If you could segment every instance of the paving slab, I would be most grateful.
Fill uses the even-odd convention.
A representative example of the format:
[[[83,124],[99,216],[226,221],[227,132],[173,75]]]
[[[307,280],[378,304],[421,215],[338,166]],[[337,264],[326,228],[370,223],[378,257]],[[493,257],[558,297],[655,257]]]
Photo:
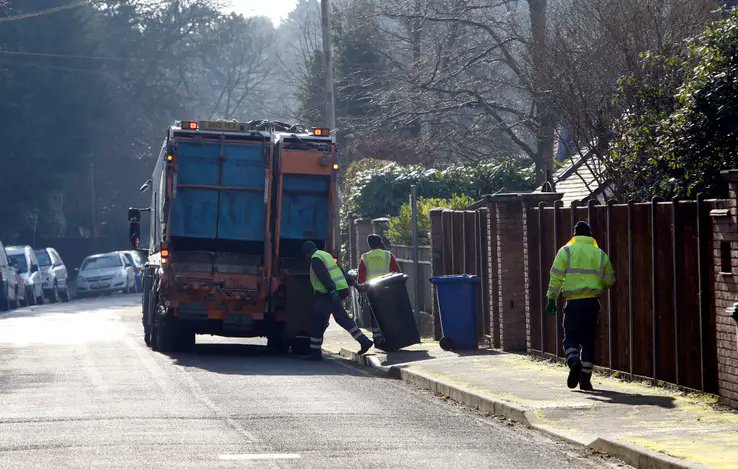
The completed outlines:
[[[638,467],[697,467],[738,468],[738,412],[718,406],[716,396],[675,391],[636,382],[630,382],[595,374],[593,380],[594,392],[567,389],[565,384],[568,371],[565,366],[535,359],[530,356],[486,350],[456,352],[442,351],[435,341],[427,341],[390,354],[377,349],[363,357],[356,355],[357,345],[346,332],[333,324],[326,333],[324,349],[361,363],[381,369],[392,376],[402,378],[475,407],[521,421],[571,442],[611,453]]]

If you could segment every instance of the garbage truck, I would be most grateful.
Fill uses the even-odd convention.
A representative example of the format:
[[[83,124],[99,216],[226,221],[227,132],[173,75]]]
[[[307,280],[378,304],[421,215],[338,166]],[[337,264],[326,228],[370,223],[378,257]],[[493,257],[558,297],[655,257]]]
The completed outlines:
[[[312,300],[308,264],[301,254],[301,246],[307,239],[316,242],[320,248],[335,253],[336,174],[339,168],[335,140],[327,129],[306,129],[300,126],[264,120],[247,122],[182,120],[169,127],[151,177],[140,190],[151,192],[151,207],[128,209],[130,247],[145,251],[148,257],[143,276],[143,328],[145,344],[164,353],[188,350],[194,345],[197,333],[231,337],[266,337],[268,346],[276,350],[306,351],[308,347],[309,314]],[[142,213],[148,213],[149,246],[141,247]]]

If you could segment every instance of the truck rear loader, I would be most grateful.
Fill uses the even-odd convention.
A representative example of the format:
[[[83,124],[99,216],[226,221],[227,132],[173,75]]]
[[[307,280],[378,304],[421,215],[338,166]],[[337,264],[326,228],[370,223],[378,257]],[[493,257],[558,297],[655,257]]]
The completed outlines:
[[[334,232],[337,162],[335,140],[326,129],[306,129],[277,122],[179,121],[169,128],[151,178],[141,190],[151,189],[151,208],[129,210],[130,239],[133,249],[140,249],[141,212],[149,211],[149,240],[143,285],[143,323],[145,344],[163,352],[185,351],[194,345],[196,333],[232,337],[267,337],[269,347],[279,350],[307,351],[309,314],[312,300],[307,261],[302,258],[301,247],[306,240],[312,240],[322,249],[335,253]]]

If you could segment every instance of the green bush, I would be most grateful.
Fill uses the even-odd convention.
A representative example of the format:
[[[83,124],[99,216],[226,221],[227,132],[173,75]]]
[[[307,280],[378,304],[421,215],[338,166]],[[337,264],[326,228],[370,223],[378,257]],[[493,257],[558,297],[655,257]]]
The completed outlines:
[[[520,165],[512,160],[497,164],[480,164],[473,167],[455,166],[444,169],[430,169],[419,166],[403,166],[396,163],[376,160],[361,160],[352,164],[347,172],[345,180],[346,194],[344,200],[344,213],[351,213],[357,216],[372,218],[397,215],[400,211],[401,206],[407,202],[411,185],[417,185],[419,197],[428,198],[449,199],[458,194],[463,194],[475,200],[486,194],[502,191],[529,191],[535,186],[532,169],[520,169]]]
[[[453,195],[450,199],[430,198],[418,198],[418,211],[417,215],[418,223],[418,239],[419,245],[426,245],[430,244],[430,211],[435,208],[447,208],[455,210],[462,210],[474,203],[475,199],[463,194],[461,195]],[[390,218],[387,236],[392,244],[399,245],[410,245],[412,242],[412,209],[409,203],[405,203],[400,208],[398,215]]]

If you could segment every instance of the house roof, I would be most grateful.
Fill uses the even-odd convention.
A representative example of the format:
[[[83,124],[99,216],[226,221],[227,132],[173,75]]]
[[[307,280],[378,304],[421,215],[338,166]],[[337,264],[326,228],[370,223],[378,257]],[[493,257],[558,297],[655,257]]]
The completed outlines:
[[[609,191],[609,184],[602,182],[602,162],[591,153],[586,154],[588,155],[574,159],[570,165],[561,167],[555,174],[553,178],[556,192],[563,194],[562,202],[564,206],[568,206],[573,202],[582,202],[589,199],[596,198],[600,198]],[[535,192],[541,192],[543,187],[539,187]]]

